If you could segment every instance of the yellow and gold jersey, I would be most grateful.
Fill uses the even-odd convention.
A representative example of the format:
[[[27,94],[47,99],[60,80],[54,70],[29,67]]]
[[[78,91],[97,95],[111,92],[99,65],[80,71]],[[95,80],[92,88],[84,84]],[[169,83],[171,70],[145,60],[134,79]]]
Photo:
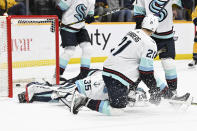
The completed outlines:
[[[196,6],[194,11],[192,13],[192,20],[197,17],[197,6]]]
[[[0,8],[3,9],[3,10],[8,9],[14,5],[18,3],[15,1],[16,0],[0,0]],[[6,7],[6,1],[7,1],[7,8]]]

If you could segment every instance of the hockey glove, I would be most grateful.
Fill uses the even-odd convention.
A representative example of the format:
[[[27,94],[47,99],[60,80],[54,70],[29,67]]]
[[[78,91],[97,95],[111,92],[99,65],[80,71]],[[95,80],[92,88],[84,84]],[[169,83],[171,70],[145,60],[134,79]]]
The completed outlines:
[[[156,105],[159,105],[161,100],[161,96],[160,89],[158,88],[153,88],[149,90],[150,96],[149,102]]]
[[[94,16],[87,15],[87,17],[85,19],[85,23],[88,23],[89,24],[95,21],[95,20]]]
[[[193,19],[194,26],[195,25],[197,25],[197,17]]]

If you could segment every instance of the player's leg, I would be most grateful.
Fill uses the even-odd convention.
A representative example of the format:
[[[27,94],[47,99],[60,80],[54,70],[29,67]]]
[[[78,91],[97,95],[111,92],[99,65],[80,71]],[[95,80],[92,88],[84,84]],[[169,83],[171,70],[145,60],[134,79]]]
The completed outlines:
[[[60,68],[60,76],[62,76],[67,66],[70,59],[73,55],[75,51],[75,46],[67,46],[69,47],[64,47],[64,51],[63,52],[60,56],[60,64],[59,62],[60,66],[59,64]]]
[[[159,56],[161,60],[162,65],[165,73],[165,77],[169,88],[171,89],[169,90],[176,91],[177,87],[177,75],[175,63],[175,44],[173,38],[169,38],[171,39],[162,39],[164,40],[158,39],[156,40],[158,49],[159,50],[163,48],[166,48],[166,51],[159,54]]]
[[[174,59],[168,58],[166,59],[161,59],[162,65],[165,72],[165,76],[167,83],[169,87],[172,91],[176,91],[177,87],[177,75],[175,63]]]
[[[73,94],[73,93],[76,87],[75,84],[72,84],[66,83],[63,85],[50,85],[47,83],[31,82],[26,85],[25,92],[18,94],[18,98],[20,103],[27,103],[35,101],[44,102],[57,101],[61,98],[65,98],[65,100],[67,96]]]
[[[127,99],[128,101],[128,95],[129,91],[128,87],[123,84],[118,80],[114,79],[114,78],[103,75],[103,79],[107,88],[109,99],[110,105],[115,108],[125,108],[128,102]]]
[[[77,34],[77,39],[78,43],[80,43],[79,45],[82,50],[82,55],[80,61],[81,61],[80,64],[80,71],[79,75],[69,80],[69,82],[75,83],[74,82],[77,80],[85,78],[88,74],[89,72],[91,60],[92,46],[90,42],[90,38],[88,33],[86,29],[81,29]]]
[[[46,83],[31,82],[27,84],[25,88],[25,92],[23,92],[19,94],[18,95],[18,99],[20,103],[30,103],[34,101],[40,101],[47,102],[51,100],[50,96],[49,98],[49,93],[50,95],[53,91],[48,87],[51,87],[45,84]],[[44,85],[47,88],[43,88]]]
[[[97,100],[91,99],[85,96],[84,96],[76,91],[73,96],[73,98],[71,106],[71,113],[76,114],[78,114],[80,107],[81,109],[84,105],[85,106],[90,109],[94,111],[96,111],[106,115],[121,115],[123,112],[122,108],[114,108],[111,106],[109,101],[107,100]]]
[[[175,93],[174,92],[174,91],[169,88],[161,79],[156,76],[155,77],[157,83],[157,87],[160,87],[161,98],[162,96],[164,99],[168,99],[170,103],[170,104],[174,105],[175,103],[175,105],[180,104],[178,105],[186,104],[187,106],[188,102],[191,102],[192,98],[190,95],[190,93],[185,93],[184,95],[180,96],[179,96]]]
[[[197,33],[195,33],[195,35],[193,47],[193,60],[187,65],[190,67],[195,67],[193,66],[197,65]]]
[[[76,32],[70,32],[63,29],[62,28],[60,32],[62,41],[61,46],[64,50],[62,54],[60,56],[60,64],[59,62],[60,66],[59,64],[60,67],[60,83],[64,82],[66,80],[62,77],[61,78],[61,74],[62,76],[64,72],[67,66],[70,59],[73,55],[75,51],[75,47],[78,43],[77,42]]]
[[[92,110],[108,115],[119,115],[123,113],[123,110],[121,109],[125,108],[128,102],[128,88],[125,86],[120,82],[119,81],[112,78],[111,77],[103,76],[103,80],[104,80],[108,91],[109,99],[110,100],[98,100],[90,99],[87,97],[83,95],[75,94],[75,97],[74,95],[73,100],[71,106],[71,111],[73,114],[77,114],[79,110],[80,107],[85,106]]]

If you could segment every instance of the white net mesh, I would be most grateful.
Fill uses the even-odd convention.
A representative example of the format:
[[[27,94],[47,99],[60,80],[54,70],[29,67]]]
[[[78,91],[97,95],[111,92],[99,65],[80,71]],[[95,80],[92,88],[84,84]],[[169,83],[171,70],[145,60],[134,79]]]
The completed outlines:
[[[0,96],[8,96],[8,62],[7,45],[7,26],[6,17],[0,17]]]
[[[49,17],[42,16],[38,18],[35,16],[11,16],[11,36],[8,37],[11,38],[12,50],[12,70],[13,90],[15,90],[15,85],[19,84],[24,85],[24,82],[27,83],[34,81],[38,81],[44,78],[45,79],[51,82],[54,74],[55,74],[56,65],[57,61],[56,59],[56,55],[59,56],[56,52],[57,44],[59,47],[59,43],[57,41],[57,36],[59,36],[59,32],[57,31],[55,26],[57,21],[53,16]],[[1,48],[0,55],[0,95],[8,96],[8,68],[7,63],[8,59],[7,50],[7,39],[7,34],[6,17],[2,17],[0,20],[1,25],[0,30],[0,50]]]

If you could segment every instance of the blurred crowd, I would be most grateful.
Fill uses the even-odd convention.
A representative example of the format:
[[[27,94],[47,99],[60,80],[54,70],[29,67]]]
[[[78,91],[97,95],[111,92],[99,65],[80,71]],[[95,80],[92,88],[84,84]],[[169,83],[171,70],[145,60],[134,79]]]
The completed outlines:
[[[55,10],[55,0],[0,0],[0,15],[4,15],[2,13],[6,11],[9,15],[19,15],[17,14],[26,15],[53,15],[56,13]],[[133,4],[135,0],[96,0],[95,9],[95,15],[101,15],[114,9],[125,8],[126,8],[112,15],[108,15],[103,17],[98,17],[100,18],[96,21],[99,22],[130,22],[134,21],[133,16]],[[173,12],[174,20],[191,20],[191,14],[193,9],[188,10],[184,9],[181,8],[175,5],[173,5]],[[196,1],[193,3],[196,3],[197,0],[193,0]],[[195,7],[197,5],[196,4],[193,6]],[[7,1],[6,3],[3,1]]]

